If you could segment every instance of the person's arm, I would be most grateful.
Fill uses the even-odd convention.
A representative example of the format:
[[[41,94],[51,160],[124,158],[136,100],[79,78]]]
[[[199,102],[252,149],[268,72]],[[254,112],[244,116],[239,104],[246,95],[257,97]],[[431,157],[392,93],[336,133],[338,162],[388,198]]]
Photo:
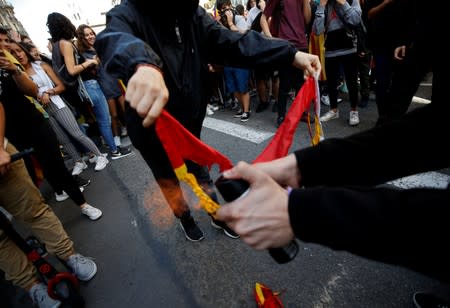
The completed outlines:
[[[11,160],[10,155],[5,149],[5,115],[3,105],[0,101],[0,175],[3,175],[8,170],[8,166]]]
[[[311,21],[312,15],[311,4],[311,0],[303,0],[303,14],[305,22],[305,26],[307,27]]]
[[[98,61],[94,59],[86,59],[85,62],[77,64],[75,63],[74,52],[74,48],[75,48],[71,42],[67,40],[61,40],[59,41],[61,53],[64,58],[64,62],[66,66],[68,73],[73,76],[77,76],[86,69],[91,66],[98,65]]]
[[[271,35],[268,19],[267,17],[263,12],[260,19],[260,23],[262,30],[263,34],[267,36],[268,37],[272,37],[272,33]]]
[[[55,95],[59,95],[66,90],[64,83],[61,80],[57,75],[51,66],[46,63],[42,62],[41,66],[52,82],[53,82],[54,86],[52,89],[46,90],[50,96]]]
[[[376,18],[382,18],[382,16],[386,9],[388,9],[390,6],[394,1],[395,0],[384,0],[384,1],[380,3],[380,4],[369,9],[367,14],[368,18],[369,22],[370,21]]]

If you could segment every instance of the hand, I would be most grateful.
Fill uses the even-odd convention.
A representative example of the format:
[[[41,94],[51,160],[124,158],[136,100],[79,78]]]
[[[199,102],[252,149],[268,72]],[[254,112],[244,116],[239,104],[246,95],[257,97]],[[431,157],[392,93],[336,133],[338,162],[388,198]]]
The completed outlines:
[[[294,234],[290,224],[288,209],[288,192],[277,184],[271,177],[260,170],[256,167],[240,161],[237,166],[223,173],[224,177],[228,179],[237,179],[241,178],[247,181],[250,185],[249,191],[247,195],[228,204],[222,206],[217,213],[217,219],[223,221],[236,232],[237,232],[245,243],[254,248],[260,250],[269,248],[282,247],[291,242],[294,238]]]
[[[129,103],[131,107],[137,111],[138,115],[144,118],[142,126],[147,127],[151,125],[161,113],[167,102],[169,97],[169,93],[164,81],[162,74],[158,69],[150,66],[142,66],[144,65],[138,67],[137,71],[130,79],[128,83],[125,98]]]
[[[44,92],[39,98],[39,102],[40,102],[42,106],[46,107],[50,102],[51,100],[50,101],[50,96],[49,94]]]
[[[8,152],[1,148],[0,151],[0,175],[3,175],[8,171],[11,159],[10,155]]]
[[[404,58],[406,54],[406,46],[400,46],[396,48],[395,47],[394,54],[394,59],[397,60],[402,61]]]
[[[314,78],[318,78],[320,74],[321,70],[321,64],[318,56],[298,51],[295,55],[293,65],[303,70],[304,72],[304,76],[305,80],[310,75],[316,77]]]
[[[294,188],[298,188],[301,180],[300,172],[297,166],[297,162],[296,157],[293,153],[289,155],[269,162],[259,163],[254,164],[255,167],[267,174],[281,186],[285,188],[289,187]]]

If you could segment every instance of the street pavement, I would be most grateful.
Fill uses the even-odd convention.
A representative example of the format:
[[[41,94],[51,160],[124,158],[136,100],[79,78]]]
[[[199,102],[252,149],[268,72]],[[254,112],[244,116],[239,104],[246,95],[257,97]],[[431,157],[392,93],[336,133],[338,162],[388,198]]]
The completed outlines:
[[[256,307],[254,292],[255,283],[260,282],[280,293],[281,300],[286,307],[413,307],[412,294],[419,290],[433,290],[450,294],[450,288],[437,281],[403,268],[372,261],[341,251],[335,251],[322,246],[299,241],[300,251],[294,261],[281,265],[276,263],[266,251],[255,251],[238,239],[231,239],[210,226],[209,216],[198,207],[196,196],[185,186],[185,195],[189,202],[194,216],[205,233],[205,240],[195,243],[187,241],[140,154],[135,150],[133,155],[111,162],[103,171],[95,172],[92,165],[81,174],[92,181],[84,193],[88,202],[103,210],[103,217],[95,223],[82,216],[72,201],[56,202],[48,185],[44,184],[40,189],[60,219],[79,252],[94,258],[98,266],[98,272],[92,281],[82,284],[80,291],[86,301],[86,307],[112,308],[133,307],[220,307],[229,308]],[[235,111],[227,110],[217,111],[206,119],[202,137],[204,141],[229,157],[234,163],[243,160],[251,162],[265,147],[275,132],[276,114],[269,109],[262,113],[253,113],[249,121],[244,123],[232,117]],[[349,105],[346,99],[339,105],[341,118],[323,124],[325,137],[340,137],[359,132],[374,126],[376,119],[376,106],[372,96],[369,105],[360,111],[361,124],[356,127],[347,126]],[[31,303],[24,292],[0,281],[0,306],[17,308],[31,307]],[[450,172],[446,170],[440,170],[430,175],[419,175],[413,179],[405,179],[399,184],[400,189],[409,185],[441,186],[448,181]],[[311,144],[305,123],[300,123],[291,149],[303,148]],[[418,94],[420,98],[429,99],[430,88],[425,82]],[[211,173],[214,180],[218,177],[218,170],[214,166]],[[256,98],[252,97],[252,110],[256,109]],[[359,166],[348,166],[348,172]],[[324,111],[329,109],[322,105]],[[413,103],[412,108],[419,106]]]

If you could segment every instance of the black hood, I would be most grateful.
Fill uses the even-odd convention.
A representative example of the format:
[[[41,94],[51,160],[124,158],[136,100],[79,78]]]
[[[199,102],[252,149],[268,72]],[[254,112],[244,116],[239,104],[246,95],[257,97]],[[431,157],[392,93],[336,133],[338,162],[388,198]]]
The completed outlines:
[[[140,9],[140,11],[147,15],[156,16],[169,19],[173,18],[182,19],[186,19],[191,18],[199,5],[199,0],[156,0],[151,2],[142,0],[129,0],[127,1],[133,4]]]

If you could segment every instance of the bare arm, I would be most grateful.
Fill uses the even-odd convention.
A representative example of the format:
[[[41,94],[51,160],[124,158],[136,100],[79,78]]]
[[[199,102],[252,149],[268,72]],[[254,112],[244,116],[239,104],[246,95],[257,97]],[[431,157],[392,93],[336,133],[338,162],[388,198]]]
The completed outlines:
[[[262,30],[265,35],[269,37],[272,37],[272,35],[270,31],[268,20],[265,14],[263,13],[261,16],[260,23]]]
[[[304,0],[303,3],[303,12],[305,23],[305,25],[307,25],[311,22],[312,14],[311,9],[311,5],[310,0]]]
[[[79,75],[83,71],[90,66],[94,65],[98,65],[98,61],[95,59],[88,59],[84,62],[79,64],[75,64],[74,53],[74,48],[75,48],[71,42],[66,40],[62,40],[59,42],[60,46],[61,54],[62,54],[64,58],[64,62],[68,71],[70,75],[75,76]]]
[[[2,175],[7,172],[8,168],[8,164],[10,163],[10,157],[9,153],[5,150],[5,115],[2,103],[0,101],[0,175]]]

